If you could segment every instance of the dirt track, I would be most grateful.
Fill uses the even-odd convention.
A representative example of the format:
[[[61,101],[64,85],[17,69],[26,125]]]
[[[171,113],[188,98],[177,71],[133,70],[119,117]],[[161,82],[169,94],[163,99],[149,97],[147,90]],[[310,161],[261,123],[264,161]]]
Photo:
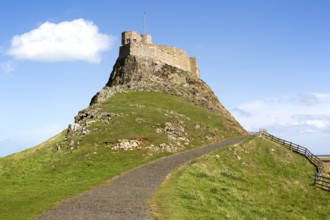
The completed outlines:
[[[191,150],[181,153],[173,155],[139,167],[114,178],[108,185],[96,188],[86,192],[63,203],[56,208],[50,210],[38,218],[40,220],[58,219],[59,220],[76,220],[80,219],[99,220],[105,219],[124,220],[152,219],[148,205],[148,200],[170,172],[175,168],[182,164],[187,162],[204,154],[219,148],[236,144],[244,140],[244,136],[225,140],[219,143]]]

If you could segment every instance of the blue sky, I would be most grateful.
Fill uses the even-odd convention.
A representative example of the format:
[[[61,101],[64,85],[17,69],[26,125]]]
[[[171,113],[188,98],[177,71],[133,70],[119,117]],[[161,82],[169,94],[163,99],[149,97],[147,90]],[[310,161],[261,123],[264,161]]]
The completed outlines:
[[[151,34],[155,43],[173,46],[186,50],[191,56],[196,56],[201,72],[201,78],[209,84],[226,107],[247,130],[252,131],[265,128],[273,134],[307,147],[316,154],[330,154],[330,27],[330,2],[325,0],[256,0],[246,1],[242,0],[164,1],[140,0],[112,1],[64,0],[50,1],[34,0],[0,0],[0,98],[1,102],[0,127],[0,157],[35,145],[46,140],[67,127],[79,110],[87,107],[92,96],[102,88],[107,81],[118,54],[121,32],[127,30],[143,31],[143,13],[147,12],[147,32]]]

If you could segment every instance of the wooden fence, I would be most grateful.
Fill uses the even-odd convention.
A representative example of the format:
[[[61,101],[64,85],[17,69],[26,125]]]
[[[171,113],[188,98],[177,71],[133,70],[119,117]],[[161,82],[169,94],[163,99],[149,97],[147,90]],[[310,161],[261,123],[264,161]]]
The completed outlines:
[[[315,186],[316,186],[325,190],[326,190],[330,191],[330,178],[328,177],[323,176],[317,173],[315,176],[315,183],[314,181]]]
[[[314,185],[325,190],[330,191],[330,178],[322,175],[323,165],[323,164],[322,160],[313,154],[306,148],[288,141],[281,139],[270,134],[263,130],[260,133],[260,134],[270,140],[286,147],[287,148],[304,156],[317,168],[317,172],[315,176],[315,180]]]

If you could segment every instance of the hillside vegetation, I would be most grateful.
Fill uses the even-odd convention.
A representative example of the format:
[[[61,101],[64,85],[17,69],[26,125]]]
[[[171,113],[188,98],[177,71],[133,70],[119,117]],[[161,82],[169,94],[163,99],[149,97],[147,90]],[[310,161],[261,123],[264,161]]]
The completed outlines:
[[[330,193],[316,188],[312,186],[316,169],[303,157],[283,147],[263,138],[254,137],[238,146],[222,149],[201,158],[177,170],[163,185],[157,192],[152,201],[155,211],[155,215],[160,219],[234,219],[330,219]]]
[[[234,126],[232,122],[217,114],[173,96],[160,93],[143,93],[136,92],[132,93],[117,94],[104,102],[91,106],[88,111],[96,110],[103,115],[111,116],[104,120],[95,121],[91,118],[85,119],[86,127],[89,131],[82,134],[68,134],[68,129],[63,132],[34,148],[0,159],[0,219],[30,219],[55,205],[59,202],[98,185],[123,172],[166,155],[215,142],[231,137],[241,135]],[[131,144],[131,148],[124,148],[127,144]]]

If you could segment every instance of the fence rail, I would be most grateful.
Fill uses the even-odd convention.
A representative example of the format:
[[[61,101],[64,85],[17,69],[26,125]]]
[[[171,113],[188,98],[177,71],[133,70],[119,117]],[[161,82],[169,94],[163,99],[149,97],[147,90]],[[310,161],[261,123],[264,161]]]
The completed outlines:
[[[314,184],[318,187],[323,189],[326,190],[330,191],[330,178],[328,177],[323,176],[318,174],[315,175],[315,180]]]
[[[271,140],[272,141],[284,146],[289,149],[302,155],[306,157],[317,169],[317,174],[316,172],[315,178],[314,185],[320,188],[325,190],[330,191],[330,178],[322,175],[323,165],[323,164],[322,160],[313,154],[306,148],[288,141],[281,139],[270,134],[263,130],[259,133],[263,136]]]

